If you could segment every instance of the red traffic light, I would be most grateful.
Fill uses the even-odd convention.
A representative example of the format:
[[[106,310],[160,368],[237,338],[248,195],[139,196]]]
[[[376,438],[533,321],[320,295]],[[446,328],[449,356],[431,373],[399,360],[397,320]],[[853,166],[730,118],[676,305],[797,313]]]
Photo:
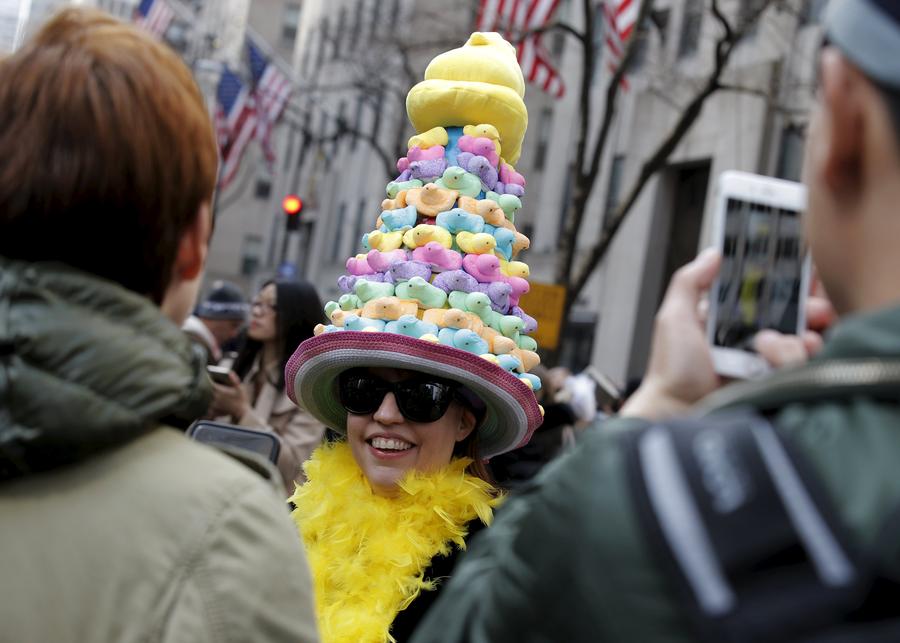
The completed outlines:
[[[282,202],[282,207],[285,213],[292,216],[299,214],[303,206],[302,200],[297,195],[287,195]]]

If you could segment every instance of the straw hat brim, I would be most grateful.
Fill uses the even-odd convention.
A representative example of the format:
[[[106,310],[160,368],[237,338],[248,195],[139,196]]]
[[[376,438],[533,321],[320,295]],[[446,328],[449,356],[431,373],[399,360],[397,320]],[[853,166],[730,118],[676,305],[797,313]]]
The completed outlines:
[[[346,369],[357,367],[389,367],[426,373],[462,384],[486,404],[485,416],[478,429],[479,456],[486,459],[511,450],[526,443],[542,421],[542,415],[532,390],[512,373],[474,354],[452,347],[397,334],[381,332],[338,331],[325,333],[305,341],[297,349],[287,364],[285,381],[288,397],[333,430],[345,435],[347,413],[339,401],[337,389],[337,376]]]

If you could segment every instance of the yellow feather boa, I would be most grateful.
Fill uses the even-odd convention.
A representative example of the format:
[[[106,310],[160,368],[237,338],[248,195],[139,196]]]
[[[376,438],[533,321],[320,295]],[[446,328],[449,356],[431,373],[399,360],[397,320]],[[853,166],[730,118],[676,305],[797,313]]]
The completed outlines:
[[[464,550],[468,522],[476,517],[490,525],[494,508],[500,501],[491,485],[464,472],[469,459],[455,459],[443,470],[429,474],[409,473],[400,483],[400,496],[388,498],[374,494],[345,442],[319,447],[304,467],[309,480],[290,499],[297,506],[292,515],[305,543],[314,581],[318,624],[322,641],[327,643],[395,641],[388,630],[399,611],[404,609],[424,590],[433,590],[436,582],[423,576],[434,555],[448,555],[453,544]]]

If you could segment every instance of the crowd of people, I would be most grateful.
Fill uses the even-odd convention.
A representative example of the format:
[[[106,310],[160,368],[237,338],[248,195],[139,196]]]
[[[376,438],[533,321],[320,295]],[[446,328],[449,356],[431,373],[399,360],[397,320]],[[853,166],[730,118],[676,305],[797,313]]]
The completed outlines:
[[[900,447],[900,254],[900,1],[830,0],[804,169],[810,199],[803,226],[820,281],[801,337],[762,331],[754,343],[776,372],[760,381],[728,384],[715,372],[700,305],[721,267],[719,252],[707,250],[675,274],[658,312],[648,368],[634,391],[622,395],[595,367],[578,374],[535,366],[528,377],[446,342],[375,329],[330,328],[314,285],[299,281],[265,281],[250,301],[235,285],[217,281],[199,297],[213,221],[211,209],[218,162],[214,129],[191,73],[167,46],[95,9],[64,9],[0,66],[0,408],[0,641],[641,641],[797,641],[825,643],[900,641],[900,574],[896,556]],[[185,427],[205,419],[273,436],[281,447],[271,464],[233,448],[212,449],[185,438]],[[222,379],[211,380],[209,366],[221,367]]]

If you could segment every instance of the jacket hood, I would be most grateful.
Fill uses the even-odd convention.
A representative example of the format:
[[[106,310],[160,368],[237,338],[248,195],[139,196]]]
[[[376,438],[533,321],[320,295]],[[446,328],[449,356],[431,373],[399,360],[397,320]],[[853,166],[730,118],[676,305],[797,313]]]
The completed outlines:
[[[211,394],[203,353],[147,299],[116,284],[59,264],[17,262],[0,257],[0,479],[9,479],[83,460],[100,451],[132,440],[153,428],[162,417],[196,418],[206,411]]]

